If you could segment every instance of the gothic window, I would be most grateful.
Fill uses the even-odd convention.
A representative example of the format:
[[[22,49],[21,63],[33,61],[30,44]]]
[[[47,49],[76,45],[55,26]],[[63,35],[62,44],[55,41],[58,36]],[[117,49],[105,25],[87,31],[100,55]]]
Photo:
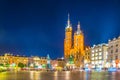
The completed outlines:
[[[76,39],[76,46],[78,46],[78,39]]]

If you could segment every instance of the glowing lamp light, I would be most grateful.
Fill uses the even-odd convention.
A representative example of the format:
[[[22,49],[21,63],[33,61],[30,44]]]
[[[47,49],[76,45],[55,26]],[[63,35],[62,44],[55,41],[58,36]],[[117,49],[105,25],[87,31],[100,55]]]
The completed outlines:
[[[60,58],[63,60],[64,58],[65,57]]]
[[[65,64],[68,66],[69,64],[70,63]]]
[[[35,65],[31,64],[30,63],[30,67],[33,67]]]
[[[117,64],[113,63],[113,67],[116,67],[116,65]]]
[[[38,68],[41,69],[42,67],[43,66],[39,65]]]
[[[120,63],[118,63],[118,67],[120,68]]]
[[[55,64],[55,67],[57,67],[57,64]]]

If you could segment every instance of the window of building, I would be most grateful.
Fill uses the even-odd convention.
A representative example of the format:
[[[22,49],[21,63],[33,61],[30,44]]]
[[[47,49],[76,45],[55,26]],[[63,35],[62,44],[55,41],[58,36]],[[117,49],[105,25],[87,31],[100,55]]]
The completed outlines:
[[[76,43],[76,46],[78,46],[78,43]]]
[[[106,56],[106,60],[108,58],[107,54]]]
[[[103,62],[99,61],[99,65],[100,64]]]
[[[112,62],[112,56],[110,59],[110,62]]]
[[[96,57],[98,54],[99,53],[96,53]]]
[[[94,58],[91,59],[94,60]]]
[[[113,46],[110,47],[113,48]]]
[[[113,53],[113,50],[111,50],[111,53]]]
[[[118,49],[116,49],[116,52],[118,52]]]
[[[94,62],[91,63],[94,64]]]
[[[88,58],[89,59],[90,59],[89,55]]]
[[[98,61],[96,61],[96,64],[98,64]]]
[[[99,52],[99,55],[102,55],[102,52]]]
[[[94,53],[94,50],[92,50],[92,53]]]
[[[99,59],[102,59],[101,55],[100,57],[99,55]]]
[[[98,51],[96,48],[96,53]]]
[[[94,56],[94,54],[91,55]]]
[[[78,46],[78,39],[76,39],[76,46]]]
[[[118,47],[118,44],[116,44],[116,47]]]
[[[96,59],[98,59],[97,56]]]
[[[118,59],[118,56],[115,56],[115,59]]]
[[[102,49],[99,49],[100,52]]]

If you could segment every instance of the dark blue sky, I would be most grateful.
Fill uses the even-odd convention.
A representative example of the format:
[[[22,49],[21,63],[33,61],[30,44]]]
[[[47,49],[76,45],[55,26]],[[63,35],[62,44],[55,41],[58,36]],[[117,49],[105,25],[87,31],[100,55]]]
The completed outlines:
[[[70,13],[70,18],[74,31],[76,28],[77,22],[80,21],[81,23],[81,29],[83,30],[85,37],[85,45],[89,45],[91,46],[94,44],[105,43],[110,39],[117,37],[120,35],[120,1],[118,0],[0,0],[0,54],[2,54],[6,52],[10,52],[16,54],[24,55],[31,56],[29,55],[40,56],[45,56],[50,53],[50,57],[55,58],[64,56],[63,55],[63,44],[66,24],[67,22],[67,14]]]

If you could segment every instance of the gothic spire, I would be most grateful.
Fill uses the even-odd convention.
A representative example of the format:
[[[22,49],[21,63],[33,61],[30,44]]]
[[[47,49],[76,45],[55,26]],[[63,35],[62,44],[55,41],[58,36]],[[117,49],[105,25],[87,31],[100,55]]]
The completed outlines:
[[[70,25],[70,16],[68,12],[68,17],[67,26],[69,29]]]
[[[78,22],[77,29],[77,34],[80,34],[81,33],[80,26],[80,22]]]
[[[80,22],[78,20],[78,23],[77,30],[80,31]]]

